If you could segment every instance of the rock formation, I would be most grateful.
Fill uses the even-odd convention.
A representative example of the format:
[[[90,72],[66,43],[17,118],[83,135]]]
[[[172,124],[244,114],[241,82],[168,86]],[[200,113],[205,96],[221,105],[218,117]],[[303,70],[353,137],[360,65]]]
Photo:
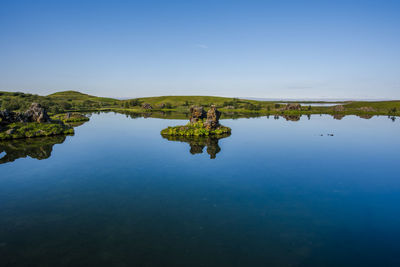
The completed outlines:
[[[212,105],[210,109],[207,113],[207,118],[205,122],[204,123],[205,128],[209,130],[211,130],[216,129],[219,125],[219,119],[221,114],[217,109],[215,105]]]
[[[46,111],[40,104],[36,103],[32,103],[31,107],[26,111],[23,113],[14,112],[6,110],[0,111],[0,124],[6,125],[7,124],[19,122],[39,122],[37,123],[51,122],[51,120]]]
[[[204,107],[198,106],[192,106],[191,108],[190,106],[190,111],[191,115],[189,121],[190,119],[190,123],[195,123],[199,121],[200,120],[204,120],[202,119],[206,118],[206,113],[203,108]]]
[[[49,122],[51,121],[45,109],[38,103],[32,103],[30,108],[24,113],[25,118],[30,122],[35,122],[40,123]]]
[[[287,110],[301,110],[301,105],[296,103],[290,103],[286,105],[284,109]]]
[[[154,108],[148,103],[143,103],[142,106],[143,109],[149,109],[147,110],[152,109]]]
[[[345,111],[345,109],[343,105],[338,105],[333,107],[333,111],[337,112],[341,112]]]

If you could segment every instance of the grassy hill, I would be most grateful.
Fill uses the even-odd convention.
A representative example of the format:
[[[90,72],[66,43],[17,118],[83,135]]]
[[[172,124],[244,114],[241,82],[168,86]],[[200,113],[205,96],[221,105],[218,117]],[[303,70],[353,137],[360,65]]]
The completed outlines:
[[[269,103],[264,101],[246,100],[234,98],[230,98],[214,96],[160,96],[156,97],[152,97],[138,98],[138,100],[151,104],[156,106],[165,103],[169,103],[174,106],[200,105],[207,106],[213,104],[218,106],[222,106],[225,104],[233,104],[233,102],[246,103],[258,104],[259,103]]]

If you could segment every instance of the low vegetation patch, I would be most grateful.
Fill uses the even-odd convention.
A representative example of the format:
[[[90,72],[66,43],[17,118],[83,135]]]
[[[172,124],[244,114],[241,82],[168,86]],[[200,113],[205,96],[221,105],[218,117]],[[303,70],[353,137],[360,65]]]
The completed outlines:
[[[12,123],[5,126],[0,129],[0,140],[12,139],[27,138],[46,136],[63,135],[70,134],[74,134],[74,129],[70,126],[59,123],[38,123],[34,122],[26,123],[21,123]]]
[[[203,121],[199,121],[195,123],[188,123],[187,125],[181,126],[169,127],[161,131],[162,136],[163,135],[176,136],[202,136],[219,135],[230,134],[231,132],[231,128],[224,126],[221,125],[214,129],[208,129],[204,126],[204,122]]]
[[[89,118],[86,116],[82,114],[78,113],[68,113],[64,114],[58,114],[51,117],[51,119],[55,120],[59,120],[65,123],[83,122],[88,121],[89,121]]]

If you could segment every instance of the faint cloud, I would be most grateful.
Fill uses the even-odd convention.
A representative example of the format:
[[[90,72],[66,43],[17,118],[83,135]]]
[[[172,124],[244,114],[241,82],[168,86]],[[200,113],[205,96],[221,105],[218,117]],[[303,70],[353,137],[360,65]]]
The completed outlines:
[[[196,44],[195,46],[198,48],[204,49],[208,49],[208,46],[203,44]]]
[[[288,87],[287,88],[287,89],[292,90],[300,90],[307,89],[311,89],[314,87],[310,86],[290,86]]]

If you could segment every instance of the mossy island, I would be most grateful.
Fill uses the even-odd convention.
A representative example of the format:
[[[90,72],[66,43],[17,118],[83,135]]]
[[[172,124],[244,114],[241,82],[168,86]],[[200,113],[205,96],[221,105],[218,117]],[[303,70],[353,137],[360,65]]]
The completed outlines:
[[[82,114],[75,112],[68,112],[64,114],[58,114],[51,117],[51,119],[55,120],[59,120],[65,123],[66,123],[85,122],[90,120],[88,117]]]
[[[216,136],[230,134],[231,132],[231,128],[224,126],[219,124],[219,120],[221,113],[217,110],[216,106],[212,105],[208,112],[205,112],[204,108],[200,106],[194,106],[190,108],[190,114],[191,114],[188,125],[169,127],[161,131],[161,135],[166,136]]]
[[[49,116],[44,108],[39,103],[32,103],[30,108],[24,112],[14,112],[6,110],[0,111],[0,140],[13,139],[47,136],[74,134],[74,130],[72,126],[66,125],[62,120],[52,120]]]

